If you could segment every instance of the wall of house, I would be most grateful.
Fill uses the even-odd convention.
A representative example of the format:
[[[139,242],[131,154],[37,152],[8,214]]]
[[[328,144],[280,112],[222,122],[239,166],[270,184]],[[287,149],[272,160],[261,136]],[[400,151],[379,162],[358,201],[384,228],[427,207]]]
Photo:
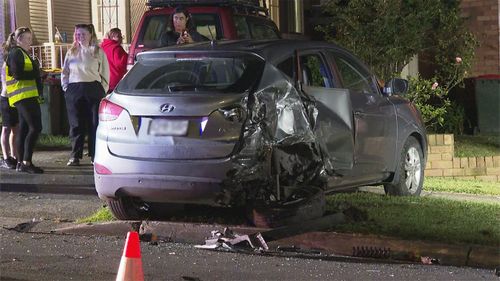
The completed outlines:
[[[42,45],[46,43],[54,41],[53,35],[55,31],[53,29],[56,24],[59,28],[60,32],[67,32],[68,42],[72,42],[72,36],[74,29],[74,25],[80,23],[91,23],[91,19],[90,0],[74,0],[70,1],[64,0],[16,0],[15,6],[16,20],[16,26],[28,26],[33,30],[34,36],[34,40],[33,45]]]
[[[74,42],[73,41],[74,26],[78,24],[92,23],[91,14],[91,5],[90,0],[74,0],[70,1],[64,0],[52,0],[53,24],[58,26],[59,31],[62,33],[66,33],[68,43]],[[55,39],[51,38],[51,42]],[[79,7],[76,10],[75,7]],[[46,0],[43,1],[47,2]]]
[[[451,134],[430,134],[427,136],[429,145],[428,150],[428,158],[425,172],[425,176],[430,177],[450,177],[464,179],[475,179],[480,180],[500,182],[500,155],[484,157],[454,157],[454,136]]]
[[[500,74],[500,16],[499,12],[500,0],[462,0],[460,5],[462,10],[461,15],[464,17],[469,28],[474,34],[479,41],[480,45],[476,50],[476,57],[474,61],[470,77],[475,77],[486,74]]]
[[[40,44],[44,42],[48,42],[49,35],[48,34],[48,17],[47,4],[47,0],[29,0],[30,22],[34,36],[34,40],[33,40],[36,44]]]

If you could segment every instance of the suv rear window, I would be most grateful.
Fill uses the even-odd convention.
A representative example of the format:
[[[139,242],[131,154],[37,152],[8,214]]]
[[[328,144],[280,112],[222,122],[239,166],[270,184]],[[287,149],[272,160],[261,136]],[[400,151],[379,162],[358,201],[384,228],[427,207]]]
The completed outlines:
[[[119,84],[117,90],[122,93],[139,94],[169,93],[186,91],[191,92],[201,92],[210,91],[240,93],[249,89],[260,77],[255,73],[261,73],[265,63],[256,56],[250,54],[236,53],[218,53],[184,52],[180,53],[170,52],[152,52],[139,55],[139,60]]]
[[[160,47],[160,38],[163,33],[167,31],[167,24],[169,17],[168,15],[155,15],[147,18],[144,25],[143,32],[138,39],[138,45],[144,45],[140,47],[151,48],[155,48]],[[212,38],[213,35],[218,40],[222,38],[222,30],[220,29],[219,16],[216,14],[192,14],[197,31],[202,35],[208,38]]]

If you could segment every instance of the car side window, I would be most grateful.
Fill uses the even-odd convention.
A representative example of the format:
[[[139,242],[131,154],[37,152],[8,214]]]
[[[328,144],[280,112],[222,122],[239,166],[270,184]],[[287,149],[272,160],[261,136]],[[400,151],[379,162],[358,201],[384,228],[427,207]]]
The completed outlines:
[[[373,84],[372,75],[360,66],[353,60],[347,57],[337,53],[332,53],[333,57],[335,61],[339,74],[343,82],[345,88],[357,91],[363,93],[376,93],[377,91],[376,87]]]
[[[247,23],[251,34],[251,39],[280,39],[279,31],[276,29],[275,25],[266,18],[252,17],[249,16],[245,18]]]
[[[164,15],[154,16],[148,18],[144,29],[144,33],[141,41],[140,37],[138,44],[142,45],[147,48],[155,48],[159,46],[160,42],[160,38],[162,34],[166,31],[166,27],[168,19],[168,16]]]
[[[328,67],[318,54],[309,54],[300,56],[300,61],[302,73],[302,77],[304,85],[317,87],[330,88],[334,87],[328,74]]]
[[[238,39],[250,39],[251,37],[250,31],[247,23],[245,17],[241,16],[233,16],[234,21],[236,29]]]
[[[215,14],[193,14],[193,18],[196,28],[197,32],[209,39],[215,39],[219,40],[222,39],[222,32],[220,29],[219,16]]]
[[[251,27],[253,38],[254,39],[277,39],[279,38],[273,28],[266,24],[252,24]]]

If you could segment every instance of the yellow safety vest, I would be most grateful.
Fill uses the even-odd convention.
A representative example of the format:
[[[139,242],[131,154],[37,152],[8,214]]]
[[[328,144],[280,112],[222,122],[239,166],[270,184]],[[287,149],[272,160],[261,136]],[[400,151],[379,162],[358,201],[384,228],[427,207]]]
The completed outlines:
[[[9,105],[13,107],[16,102],[25,99],[39,96],[35,79],[31,80],[17,80],[12,76],[9,75],[8,66],[5,67],[6,74],[7,96],[9,101]],[[23,50],[24,62],[24,71],[33,71],[33,64],[31,60],[27,54]]]

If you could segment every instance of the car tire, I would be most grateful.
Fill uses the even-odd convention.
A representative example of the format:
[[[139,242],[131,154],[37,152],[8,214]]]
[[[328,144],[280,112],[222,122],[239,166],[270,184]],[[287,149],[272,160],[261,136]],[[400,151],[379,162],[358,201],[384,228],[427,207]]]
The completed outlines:
[[[385,184],[384,187],[386,194],[398,196],[420,196],[423,187],[424,175],[424,161],[422,149],[419,143],[415,137],[410,136],[403,147],[401,154],[400,160],[397,167],[398,170],[396,171],[399,176],[397,182],[389,184]]]
[[[135,220],[142,219],[136,206],[136,205],[131,198],[125,197],[121,197],[117,199],[108,199],[107,204],[110,210],[116,219],[123,220]]]

